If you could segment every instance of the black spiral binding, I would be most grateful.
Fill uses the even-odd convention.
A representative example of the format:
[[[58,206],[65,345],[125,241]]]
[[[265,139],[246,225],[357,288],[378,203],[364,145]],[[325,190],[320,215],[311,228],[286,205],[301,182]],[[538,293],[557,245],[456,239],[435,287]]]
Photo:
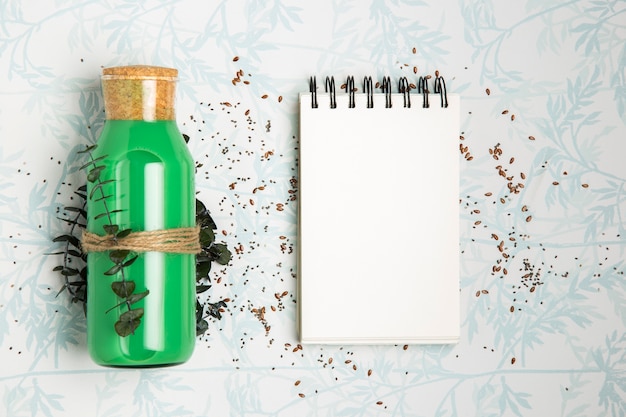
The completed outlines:
[[[385,108],[391,108],[392,106],[392,101],[391,96],[392,92],[391,87],[391,81],[389,76],[387,76],[383,78],[382,87],[381,86],[382,91],[385,95]]]
[[[354,108],[355,106],[355,94],[354,77],[352,76],[348,76],[347,79],[345,86],[345,90],[348,95],[349,100],[348,103],[348,107],[350,108]]]
[[[403,95],[403,104],[405,108],[411,108],[411,98],[410,91],[417,88],[417,93],[422,95],[422,108],[430,108],[429,96],[430,92],[428,82],[428,77],[419,77],[417,85],[411,84],[407,77],[401,77],[398,81],[398,92]],[[440,96],[441,108],[446,108],[449,106],[446,86],[444,78],[437,74],[434,81],[434,93]],[[374,87],[371,77],[364,77],[363,88],[366,98],[366,108],[374,108]],[[392,101],[392,91],[391,80],[389,76],[384,76],[380,88],[385,97],[385,108],[391,108],[393,104]],[[353,76],[348,76],[345,86],[345,91],[348,95],[348,108],[356,108],[356,101],[355,94],[356,90]],[[337,108],[336,95],[336,90],[334,76],[326,77],[325,84],[325,92],[329,94],[330,98],[330,108]],[[309,90],[311,94],[311,108],[318,108],[317,85],[315,76],[311,76],[309,82]]]
[[[446,90],[445,81],[443,77],[437,76],[435,80],[435,85],[434,90],[435,94],[440,94],[441,100],[441,107],[446,108],[448,107],[447,91]]]
[[[410,85],[408,81],[407,77],[401,77],[398,82],[398,87],[399,93],[403,94],[404,106],[406,108],[410,108],[411,106],[410,95]]]
[[[374,104],[373,99],[373,90],[374,90],[371,76],[366,76],[365,78],[364,76],[363,87],[364,93],[366,96],[366,107],[369,108],[373,108]]]
[[[325,92],[330,94],[330,107],[332,108],[336,108],[336,93],[334,77],[330,76],[332,77],[326,77],[325,88]]]
[[[419,77],[417,89],[418,89],[418,94],[422,94],[423,99],[423,103],[422,107],[424,108],[428,108],[430,107],[429,102],[429,98],[428,79],[425,77]]]
[[[311,107],[314,108],[318,108],[317,94],[317,90],[316,77],[312,76],[311,78],[310,76],[309,86],[309,90],[311,94]]]

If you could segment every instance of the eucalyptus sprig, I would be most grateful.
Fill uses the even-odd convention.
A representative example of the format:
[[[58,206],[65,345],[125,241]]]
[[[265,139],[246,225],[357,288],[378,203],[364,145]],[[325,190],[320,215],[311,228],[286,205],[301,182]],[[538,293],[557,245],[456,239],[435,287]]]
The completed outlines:
[[[105,212],[98,214],[96,218],[107,217],[110,222],[102,227],[113,240],[120,239],[131,233],[130,229],[119,230],[119,226],[112,223],[110,214],[117,211],[109,210],[106,206],[106,199],[110,197],[104,194],[103,186],[107,181],[100,181],[100,174],[103,170],[102,165],[97,164],[106,157],[93,158],[91,153],[96,146],[88,146],[79,154],[88,154],[90,161],[80,168],[89,170],[87,175],[88,180],[95,183],[88,197],[87,186],[83,185],[74,192],[82,201],[76,206],[66,206],[62,211],[74,214],[68,218],[58,217],[62,221],[71,226],[68,231],[52,239],[54,242],[63,244],[62,250],[48,254],[51,255],[62,255],[63,263],[53,268],[63,276],[64,282],[57,296],[67,290],[71,295],[72,302],[82,302],[86,313],[87,293],[87,254],[82,251],[79,231],[86,228],[87,211],[86,206],[87,198],[103,202],[106,208]],[[140,325],[144,310],[139,308],[133,309],[131,306],[148,295],[148,291],[135,293],[135,282],[126,279],[124,268],[128,267],[137,259],[137,255],[125,250],[115,250],[110,252],[109,257],[113,266],[104,274],[113,275],[120,271],[122,279],[111,284],[113,292],[122,300],[107,312],[126,304],[126,310],[115,324],[115,330],[122,337],[130,335]],[[196,198],[196,222],[200,227],[201,253],[196,256],[196,294],[202,294],[212,287],[210,276],[212,262],[216,262],[221,265],[226,265],[230,262],[232,255],[226,244],[215,242],[215,231],[217,227],[209,212],[201,201]],[[208,317],[220,319],[229,299],[223,299],[213,303],[207,300],[202,304],[197,296],[196,303],[196,333],[199,337],[208,330]]]
[[[122,301],[105,312],[108,313],[118,307],[125,306],[126,310],[114,325],[116,333],[123,338],[134,333],[141,323],[144,312],[144,308],[134,308],[133,305],[150,294],[148,289],[139,293],[135,293],[136,282],[127,280],[125,268],[131,266],[139,257],[128,250],[114,250],[109,252],[109,258],[114,265],[103,274],[109,276],[114,276],[119,274],[120,280],[111,283],[112,290]],[[103,229],[109,239],[116,245],[121,238],[128,236],[133,230],[128,228],[122,230],[119,225],[113,223],[113,214],[123,211],[119,209],[110,210],[106,201],[113,196],[104,193],[104,186],[115,181],[114,179],[102,180],[101,175],[106,166],[98,164],[106,159],[108,155],[103,155],[94,159],[93,151],[98,145],[91,145],[79,153],[88,154],[89,160],[79,170],[87,170],[87,181],[93,184],[88,197],[92,202],[102,202],[104,211],[94,216],[94,220],[106,217],[107,224],[103,225]]]

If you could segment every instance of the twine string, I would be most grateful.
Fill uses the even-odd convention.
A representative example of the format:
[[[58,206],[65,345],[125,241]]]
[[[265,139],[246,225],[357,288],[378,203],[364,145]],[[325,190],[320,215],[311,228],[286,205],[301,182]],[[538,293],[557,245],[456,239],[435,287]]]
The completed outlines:
[[[116,238],[112,235],[100,236],[85,230],[82,235],[81,246],[84,253],[95,252],[100,252],[114,250],[128,250],[134,252],[157,252],[181,254],[196,254],[201,252],[201,248],[199,239],[200,229],[199,225],[194,227],[180,228],[150,231],[142,231],[132,232],[127,236],[120,238]]]

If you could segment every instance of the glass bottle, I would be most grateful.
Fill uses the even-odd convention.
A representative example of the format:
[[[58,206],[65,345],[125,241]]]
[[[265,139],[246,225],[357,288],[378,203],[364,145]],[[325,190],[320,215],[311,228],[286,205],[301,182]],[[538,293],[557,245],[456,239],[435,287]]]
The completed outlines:
[[[178,70],[150,65],[104,68],[102,79],[106,121],[96,147],[90,155],[93,165],[88,168],[87,231],[102,236],[140,231],[163,230],[195,226],[194,162],[175,121],[175,86]],[[88,256],[87,339],[90,355],[97,364],[112,366],[155,366],[182,363],[191,356],[195,341],[195,256],[191,254],[131,251],[127,253],[109,250],[90,252]],[[116,263],[126,265],[116,271]]]

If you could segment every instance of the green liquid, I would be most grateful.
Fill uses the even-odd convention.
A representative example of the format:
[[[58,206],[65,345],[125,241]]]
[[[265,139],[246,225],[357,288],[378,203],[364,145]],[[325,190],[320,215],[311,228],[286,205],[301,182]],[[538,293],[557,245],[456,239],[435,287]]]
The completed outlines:
[[[156,230],[195,226],[194,164],[186,145],[174,121],[141,121],[107,120],[92,158],[107,157],[97,164],[105,166],[98,181],[88,184],[88,197],[96,187],[88,201],[87,231],[101,235],[105,234],[103,226],[111,223],[119,226],[120,230],[129,228],[135,231]],[[124,270],[125,280],[136,282],[135,294],[149,289],[149,294],[131,307],[144,309],[144,315],[135,333],[125,337],[118,336],[114,328],[115,323],[128,308],[124,305],[108,310],[122,301],[112,290],[111,283],[122,279],[121,272],[109,277],[103,273],[115,265],[109,258],[109,252],[93,252],[88,255],[88,285],[87,324],[88,348],[93,359],[97,364],[115,366],[150,366],[182,363],[192,355],[195,339],[195,256],[154,252],[139,253],[138,259]],[[100,213],[105,213],[120,210],[96,219]],[[114,180],[98,188],[97,183]],[[95,201],[102,196],[111,196],[99,201]]]

